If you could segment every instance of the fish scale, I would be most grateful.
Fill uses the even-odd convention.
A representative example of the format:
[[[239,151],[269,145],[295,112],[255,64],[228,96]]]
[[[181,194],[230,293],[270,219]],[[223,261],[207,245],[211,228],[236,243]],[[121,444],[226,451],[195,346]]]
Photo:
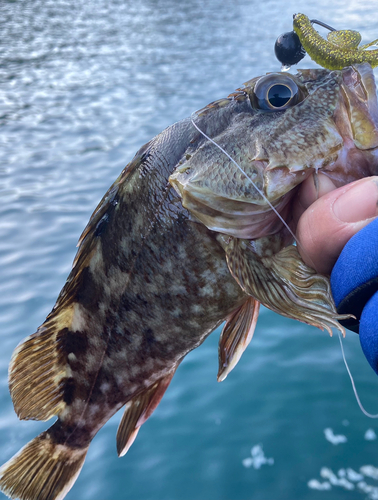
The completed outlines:
[[[120,457],[127,452],[143,424],[153,413],[185,355],[200,344],[218,326],[226,320],[219,343],[219,382],[227,377],[251,340],[257,321],[260,303],[284,315],[331,331],[332,326],[344,331],[338,321],[350,316],[337,314],[330,291],[328,278],[320,275],[303,263],[283,222],[291,223],[291,208],[300,184],[318,168],[339,185],[378,172],[377,107],[374,78],[370,67],[366,64],[331,73],[323,70],[304,70],[291,78],[298,88],[298,100],[272,113],[256,108],[255,85],[280,85],[281,74],[272,74],[251,80],[227,98],[216,101],[193,115],[196,128],[189,117],[168,128],[140,149],[99,203],[81,237],[72,270],[51,312],[40,328],[16,348],[10,364],[10,389],[16,411],[20,418],[46,420],[57,415],[56,422],[24,447],[0,469],[0,488],[12,498],[47,500],[62,499],[72,486],[83,465],[90,442],[110,417],[123,406],[124,412],[117,434],[117,450]],[[220,144],[252,179],[252,183],[215,144]],[[354,87],[356,79],[364,86],[365,94]],[[362,141],[361,126],[366,132]]]

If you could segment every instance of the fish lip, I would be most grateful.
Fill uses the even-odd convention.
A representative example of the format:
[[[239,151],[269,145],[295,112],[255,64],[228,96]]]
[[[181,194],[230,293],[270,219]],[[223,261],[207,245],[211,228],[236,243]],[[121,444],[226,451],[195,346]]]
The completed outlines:
[[[376,88],[373,70],[367,62],[347,67],[340,71],[341,75],[341,99],[333,117],[337,129],[343,140],[343,145],[339,152],[335,161],[320,170],[331,178],[337,187],[364,177],[378,174],[378,106]]]
[[[363,63],[347,67],[341,71],[342,77],[341,89],[342,88],[345,105],[348,113],[351,126],[352,138],[356,147],[361,150],[366,150],[378,148],[378,111],[377,92],[373,70],[368,63]]]

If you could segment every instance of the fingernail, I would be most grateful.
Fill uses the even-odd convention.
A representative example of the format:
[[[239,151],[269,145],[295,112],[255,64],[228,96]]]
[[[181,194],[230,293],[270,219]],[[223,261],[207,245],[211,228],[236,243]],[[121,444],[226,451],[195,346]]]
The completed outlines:
[[[334,201],[333,209],[334,213],[339,220],[351,223],[365,220],[374,217],[378,215],[378,177],[366,179],[356,183]]]

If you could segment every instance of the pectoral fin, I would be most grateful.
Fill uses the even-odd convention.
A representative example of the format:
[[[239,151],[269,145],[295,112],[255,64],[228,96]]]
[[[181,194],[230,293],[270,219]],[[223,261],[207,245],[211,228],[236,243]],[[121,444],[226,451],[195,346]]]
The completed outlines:
[[[230,315],[222,331],[219,342],[219,369],[217,377],[218,382],[223,381],[236,365],[244,351],[251,341],[255,328],[259,313],[260,302],[251,297],[239,308]]]
[[[177,365],[170,373],[136,396],[125,405],[125,410],[117,431],[117,448],[118,456],[124,456],[133,443],[142,424],[146,422],[160,402],[166,390],[174,375]]]
[[[296,247],[292,245],[284,248],[276,254],[264,256],[259,255],[253,251],[253,241],[230,238],[223,246],[226,252],[227,262],[231,273],[244,291],[272,310],[287,317],[292,318],[328,331],[332,336],[332,327],[336,328],[345,335],[344,329],[337,320],[349,318],[351,315],[338,315],[335,306],[331,292],[328,278],[318,274],[312,269],[303,263]]]

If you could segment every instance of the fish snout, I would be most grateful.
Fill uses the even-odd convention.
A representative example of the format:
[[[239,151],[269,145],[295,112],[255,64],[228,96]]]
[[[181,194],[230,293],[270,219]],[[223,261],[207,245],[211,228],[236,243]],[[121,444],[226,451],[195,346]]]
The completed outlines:
[[[373,71],[368,62],[347,67],[342,70],[342,86],[344,98],[350,121],[353,141],[357,148],[363,150],[370,150],[378,147],[378,111],[377,94]]]

